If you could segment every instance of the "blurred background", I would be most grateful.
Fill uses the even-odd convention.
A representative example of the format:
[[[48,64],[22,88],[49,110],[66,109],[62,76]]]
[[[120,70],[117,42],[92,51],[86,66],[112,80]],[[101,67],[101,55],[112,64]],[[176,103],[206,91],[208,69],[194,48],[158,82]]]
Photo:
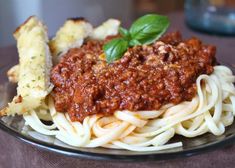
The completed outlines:
[[[219,27],[216,22],[219,18],[220,23],[224,21],[229,24],[233,24],[233,28],[221,27],[221,29],[229,28],[230,32],[235,32],[235,0],[0,0],[0,47],[2,47],[15,44],[12,34],[17,26],[18,26],[30,16],[32,15],[36,15],[42,19],[48,27],[49,31],[49,37],[53,36],[66,19],[72,17],[78,17],[82,16],[89,20],[93,25],[97,25],[109,18],[116,18],[121,20],[124,27],[129,25],[134,19],[144,14],[149,13],[167,14],[185,10],[187,24],[192,28],[206,30],[205,27],[210,31],[214,27]],[[209,18],[213,20],[213,22],[209,22]],[[212,19],[216,17],[215,21]],[[225,20],[229,18],[231,20]],[[226,25],[224,22],[222,25]],[[222,7],[222,10],[219,8]]]
[[[0,47],[10,45],[15,43],[12,34],[16,28],[20,24],[30,16],[32,15],[36,15],[42,19],[48,27],[50,36],[53,36],[59,27],[64,23],[65,19],[72,17],[78,17],[82,16],[89,20],[92,24],[97,25],[109,18],[113,17],[121,20],[123,25],[127,26],[131,23],[133,19],[140,15],[144,13],[152,12],[165,13],[176,10],[183,10],[183,0],[0,0]]]

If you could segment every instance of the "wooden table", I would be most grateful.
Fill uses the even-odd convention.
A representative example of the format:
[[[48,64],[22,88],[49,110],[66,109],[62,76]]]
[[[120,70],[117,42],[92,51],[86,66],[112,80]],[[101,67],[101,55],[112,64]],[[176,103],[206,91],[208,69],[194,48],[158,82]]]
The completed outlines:
[[[143,163],[127,163],[115,162],[103,161],[87,160],[76,158],[72,158],[43,150],[27,144],[15,138],[0,130],[0,168],[68,168],[72,167],[93,168],[101,167],[104,168],[108,167],[117,168],[122,167],[129,168],[138,168],[161,167],[173,168],[190,167],[190,168],[197,167],[205,167],[209,168],[216,167],[222,168],[220,167],[235,167],[235,145],[231,146],[208,153],[203,154],[186,158],[180,158],[180,159]],[[171,26],[169,31],[180,30],[186,39],[191,36],[196,36],[202,39],[206,43],[213,44],[217,46],[217,56],[218,60],[229,63],[235,65],[235,38],[229,37],[220,37],[202,34],[194,32],[190,30],[185,26],[184,22],[184,18],[182,13],[173,13],[169,15],[171,20]],[[7,59],[7,62],[15,62],[17,57],[16,49],[14,46],[0,49],[0,59]],[[0,60],[0,67],[4,66]]]

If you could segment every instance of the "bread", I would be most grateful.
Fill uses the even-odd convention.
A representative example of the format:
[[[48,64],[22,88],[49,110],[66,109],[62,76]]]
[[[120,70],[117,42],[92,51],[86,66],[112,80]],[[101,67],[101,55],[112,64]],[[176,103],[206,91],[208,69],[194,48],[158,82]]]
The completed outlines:
[[[75,47],[79,47],[82,45],[85,38],[92,33],[93,29],[92,25],[84,19],[82,18],[75,18],[71,19],[68,19],[64,24],[57,32],[55,37],[50,41],[49,45],[52,53],[54,63],[58,63],[59,60],[61,55],[66,52],[71,48]]]
[[[54,64],[57,64],[61,58],[61,56],[71,48],[76,47],[80,47],[83,43],[84,39],[88,37],[92,39],[103,40],[108,36],[113,35],[117,35],[120,24],[120,21],[115,19],[109,19],[99,26],[94,29],[93,28],[91,24],[85,20],[81,18],[77,18],[75,19],[68,19],[64,24],[57,32],[55,37],[49,42],[49,46],[51,51]],[[15,65],[8,71],[7,75],[10,82],[17,83],[18,81],[19,71],[18,73],[19,66]],[[16,31],[15,36],[18,36],[19,32],[20,31]],[[34,24],[33,22],[30,24]]]
[[[46,97],[50,92],[52,88],[52,84],[50,82],[50,76],[49,74],[52,67],[51,55],[49,48],[47,44],[48,42],[47,29],[37,17],[32,16],[24,23],[14,32],[14,36],[17,41],[17,45],[19,56],[18,77],[17,96],[14,97],[12,102],[7,105],[9,106],[0,112],[5,113],[8,115],[23,114],[38,107],[42,104]],[[14,68],[17,69],[17,67]]]
[[[13,83],[17,83],[19,79],[18,80],[19,76],[19,67],[21,66],[18,65],[16,65],[14,66],[8,70],[7,74],[9,81]]]
[[[92,39],[103,40],[108,36],[112,35],[116,35],[118,34],[118,30],[120,25],[120,21],[115,19],[109,19],[100,25],[101,26],[96,27],[90,36]]]
[[[66,52],[71,48],[76,47],[80,47],[83,43],[84,39],[90,34],[92,33],[93,29],[92,25],[84,19],[82,18],[74,18],[72,19],[68,19],[61,28],[57,31],[56,35],[49,43],[50,50],[52,55],[52,57],[54,64],[58,63],[61,57],[62,54]],[[9,81],[13,83],[17,83],[19,74],[18,73],[18,65],[14,65],[7,73]],[[19,36],[20,27],[19,30],[17,30],[14,34],[15,37]],[[34,23],[32,22],[27,24],[31,24],[32,27]]]

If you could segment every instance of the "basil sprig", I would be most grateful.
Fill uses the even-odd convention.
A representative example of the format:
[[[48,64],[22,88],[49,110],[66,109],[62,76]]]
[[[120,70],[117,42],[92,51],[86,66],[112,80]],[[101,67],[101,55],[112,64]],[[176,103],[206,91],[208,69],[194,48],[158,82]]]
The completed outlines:
[[[104,51],[106,56],[106,61],[109,63],[121,58],[126,51],[127,51],[128,47],[136,46],[137,45],[150,44],[152,43],[161,37],[165,32],[169,26],[170,23],[168,17],[155,14],[149,14],[144,16],[143,16],[136,20],[131,26],[129,30],[126,29],[121,27],[119,29],[119,33],[120,33],[122,37],[117,39],[112,40],[104,45],[103,48]]]
[[[104,45],[103,49],[105,52],[106,56],[106,60],[109,64],[110,63],[122,57],[123,53],[124,54],[128,47],[128,43],[125,39],[119,38],[120,39],[115,39]]]

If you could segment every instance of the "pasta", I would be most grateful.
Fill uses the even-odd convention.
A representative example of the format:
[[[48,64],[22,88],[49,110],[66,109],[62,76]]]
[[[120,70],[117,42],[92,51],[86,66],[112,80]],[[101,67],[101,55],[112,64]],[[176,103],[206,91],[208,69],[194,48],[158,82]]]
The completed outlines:
[[[180,142],[170,144],[166,143],[176,134],[177,134],[187,137],[195,137],[203,134],[209,132],[217,136],[221,135],[225,132],[225,127],[230,125],[233,123],[235,112],[235,89],[233,84],[235,81],[235,77],[230,69],[225,66],[215,66],[213,74],[209,75],[200,75],[197,79],[197,95],[190,101],[186,101],[176,105],[169,104],[164,106],[159,110],[155,111],[145,111],[131,112],[126,110],[124,111],[116,111],[113,116],[92,115],[85,118],[83,122],[71,122],[71,121],[67,113],[60,113],[56,111],[52,99],[49,98],[46,111],[50,112],[50,120],[54,123],[49,126],[42,123],[40,119],[42,115],[41,111],[34,110],[29,114],[25,114],[24,118],[27,124],[40,133],[54,136],[67,144],[78,147],[102,147],[120,149],[124,149],[134,151],[152,151],[161,150],[178,147],[184,145]]]
[[[147,15],[134,23],[129,30],[121,28],[118,35],[120,21],[113,19],[108,20],[96,28],[83,19],[73,19],[67,20],[62,28],[57,32],[56,37],[51,40],[48,46],[47,29],[37,17],[31,17],[16,31],[15,36],[17,40],[20,59],[20,64],[12,68],[8,73],[10,81],[18,82],[17,95],[7,107],[0,111],[0,115],[13,115],[18,114],[23,115],[26,124],[37,132],[48,136],[52,136],[71,146],[92,148],[99,147],[137,151],[155,151],[169,149],[183,146],[181,141],[172,143],[168,142],[177,134],[189,138],[195,137],[206,133],[210,133],[216,136],[220,136],[225,132],[225,128],[233,123],[235,112],[235,77],[228,67],[216,64],[215,55],[215,47],[211,45],[203,45],[201,41],[195,38],[183,41],[179,33],[171,33],[157,41],[152,41],[161,36],[169,25],[167,18],[163,16],[153,15]],[[42,121],[50,121],[50,126]],[[159,18],[163,25],[158,26]],[[55,62],[52,68],[52,58]],[[148,18],[152,22],[147,22]],[[150,36],[146,36],[149,32]]]

